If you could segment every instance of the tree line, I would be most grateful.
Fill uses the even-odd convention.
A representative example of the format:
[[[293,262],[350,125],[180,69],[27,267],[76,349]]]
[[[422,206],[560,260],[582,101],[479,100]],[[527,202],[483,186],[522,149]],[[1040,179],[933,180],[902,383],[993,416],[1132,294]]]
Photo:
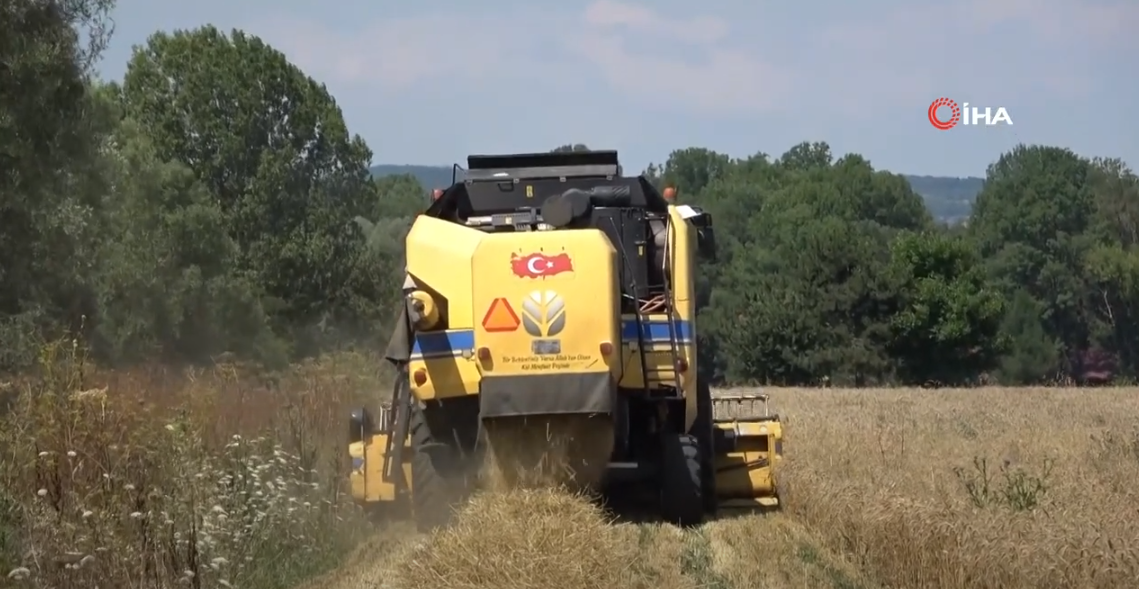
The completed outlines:
[[[351,134],[327,89],[257,37],[211,27],[156,33],[134,51],[122,81],[99,81],[91,66],[107,42],[110,0],[7,0],[13,7],[0,13],[0,233],[0,370],[17,371],[34,365],[42,341],[63,336],[83,341],[98,359],[112,366],[153,361],[203,363],[227,354],[273,366],[347,346],[374,348],[386,338],[401,285],[403,233],[427,203],[427,190],[408,174],[375,178],[367,171],[373,155],[361,137]],[[825,143],[804,142],[781,155],[734,158],[702,148],[679,149],[644,174],[714,214],[721,256],[699,274],[701,363],[719,382],[795,385],[948,384],[1130,381],[1139,372],[1139,248],[1139,179],[1121,160],[1085,158],[1059,146],[1019,146],[993,162],[967,222],[950,226],[937,222],[903,176],[876,170],[859,154],[836,157]]]

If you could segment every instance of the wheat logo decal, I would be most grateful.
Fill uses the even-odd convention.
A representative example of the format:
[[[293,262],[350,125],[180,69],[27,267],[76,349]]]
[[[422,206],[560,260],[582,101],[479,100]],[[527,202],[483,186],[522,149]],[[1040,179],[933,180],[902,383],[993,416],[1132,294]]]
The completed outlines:
[[[564,299],[556,292],[549,290],[545,291],[534,291],[522,302],[522,324],[527,333],[535,337],[549,337],[557,335],[564,329],[566,322]]]

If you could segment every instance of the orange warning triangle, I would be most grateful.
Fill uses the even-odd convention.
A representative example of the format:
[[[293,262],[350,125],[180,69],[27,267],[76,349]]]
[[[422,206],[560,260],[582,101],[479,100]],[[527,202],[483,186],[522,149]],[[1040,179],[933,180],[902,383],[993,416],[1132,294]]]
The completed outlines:
[[[482,322],[484,329],[488,332],[511,332],[516,330],[520,323],[517,315],[506,299],[501,297],[493,300]]]

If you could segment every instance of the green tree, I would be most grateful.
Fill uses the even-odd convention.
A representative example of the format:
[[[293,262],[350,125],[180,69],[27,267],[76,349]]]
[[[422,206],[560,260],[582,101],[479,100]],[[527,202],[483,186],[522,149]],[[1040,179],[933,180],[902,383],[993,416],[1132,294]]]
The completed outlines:
[[[1019,290],[1013,296],[1007,313],[1000,328],[1008,343],[1007,352],[1001,359],[997,379],[1003,384],[1011,386],[1036,384],[1056,376],[1060,368],[1060,346],[1046,331],[1041,318],[1042,306],[1027,291]]]
[[[675,187],[682,195],[699,194],[713,181],[723,176],[732,168],[733,162],[730,157],[704,148],[688,148],[673,151],[664,165],[661,175],[664,185]]]
[[[100,56],[110,36],[108,14],[114,3],[108,0],[65,0],[53,1],[7,0],[0,10],[0,342],[0,370],[22,366],[34,360],[34,334],[66,330],[77,332],[93,309],[91,256],[93,244],[99,237],[101,184],[98,153],[110,119],[88,90],[92,63]]]
[[[577,143],[579,144],[565,144],[551,150],[552,153],[586,152],[591,150],[584,144]]]
[[[224,214],[209,192],[183,163],[158,161],[154,147],[135,122],[126,119],[115,135],[116,151],[111,155],[114,192],[107,204],[109,234],[117,237],[105,240],[97,254],[100,261],[99,300],[100,311],[96,331],[98,349],[104,358],[119,361],[141,361],[151,359],[203,361],[218,353],[231,352],[279,365],[285,359],[284,350],[268,328],[268,319],[260,304],[257,286],[236,271],[239,247],[225,232]]]
[[[891,379],[895,369],[885,347],[891,342],[888,322],[897,304],[897,293],[888,272],[890,236],[900,230],[923,228],[932,223],[919,197],[888,173],[874,171],[864,159],[851,156],[832,162],[827,144],[796,145],[773,165],[761,154],[737,164],[734,170],[710,183],[695,199],[714,213],[718,227],[726,228],[728,252],[723,262],[711,272],[711,303],[706,313],[713,336],[723,340],[719,346],[718,372],[730,379],[748,379],[781,384],[808,384],[825,379],[835,384],[881,382]]]
[[[124,111],[152,138],[159,160],[181,162],[190,168],[220,204],[228,234],[240,248],[240,267],[265,292],[267,308],[278,318],[278,329],[289,332],[303,354],[319,343],[342,336],[328,331],[332,326],[358,324],[360,318],[350,313],[368,293],[351,292],[364,250],[364,238],[353,219],[372,213],[376,206],[375,188],[366,169],[372,154],[360,137],[349,135],[340,110],[324,86],[313,80],[258,38],[236,30],[229,36],[210,26],[188,31],[155,34],[131,58],[123,86]]]
[[[1005,346],[999,329],[1005,310],[1005,298],[987,282],[978,252],[965,240],[933,232],[916,233],[908,232],[897,237],[891,245],[891,271],[896,281],[899,298],[899,311],[891,318],[890,352],[898,364],[900,375],[905,382],[921,384],[925,379],[947,384],[962,384],[973,380],[979,375],[996,367]]]
[[[1047,339],[1059,343],[1062,370],[1073,376],[1079,373],[1079,359],[1089,347],[1093,329],[1094,306],[1083,267],[1085,257],[1095,241],[1091,231],[1096,212],[1091,180],[1091,163],[1067,149],[1021,145],[1000,157],[989,169],[984,188],[978,196],[969,227],[971,237],[976,240],[993,276],[1001,283],[1007,297],[1023,289],[1040,307]],[[1019,334],[1008,333],[1011,338],[1021,340],[1030,332]]]

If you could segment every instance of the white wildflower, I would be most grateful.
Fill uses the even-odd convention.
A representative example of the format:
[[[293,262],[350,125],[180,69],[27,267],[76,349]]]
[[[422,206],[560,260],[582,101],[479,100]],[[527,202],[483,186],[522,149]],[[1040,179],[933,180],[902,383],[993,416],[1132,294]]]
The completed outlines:
[[[67,453],[67,456],[73,458],[77,456],[77,453],[74,451],[69,450]]]
[[[37,491],[37,495],[40,497],[45,497],[48,493],[47,489],[42,488]]]

